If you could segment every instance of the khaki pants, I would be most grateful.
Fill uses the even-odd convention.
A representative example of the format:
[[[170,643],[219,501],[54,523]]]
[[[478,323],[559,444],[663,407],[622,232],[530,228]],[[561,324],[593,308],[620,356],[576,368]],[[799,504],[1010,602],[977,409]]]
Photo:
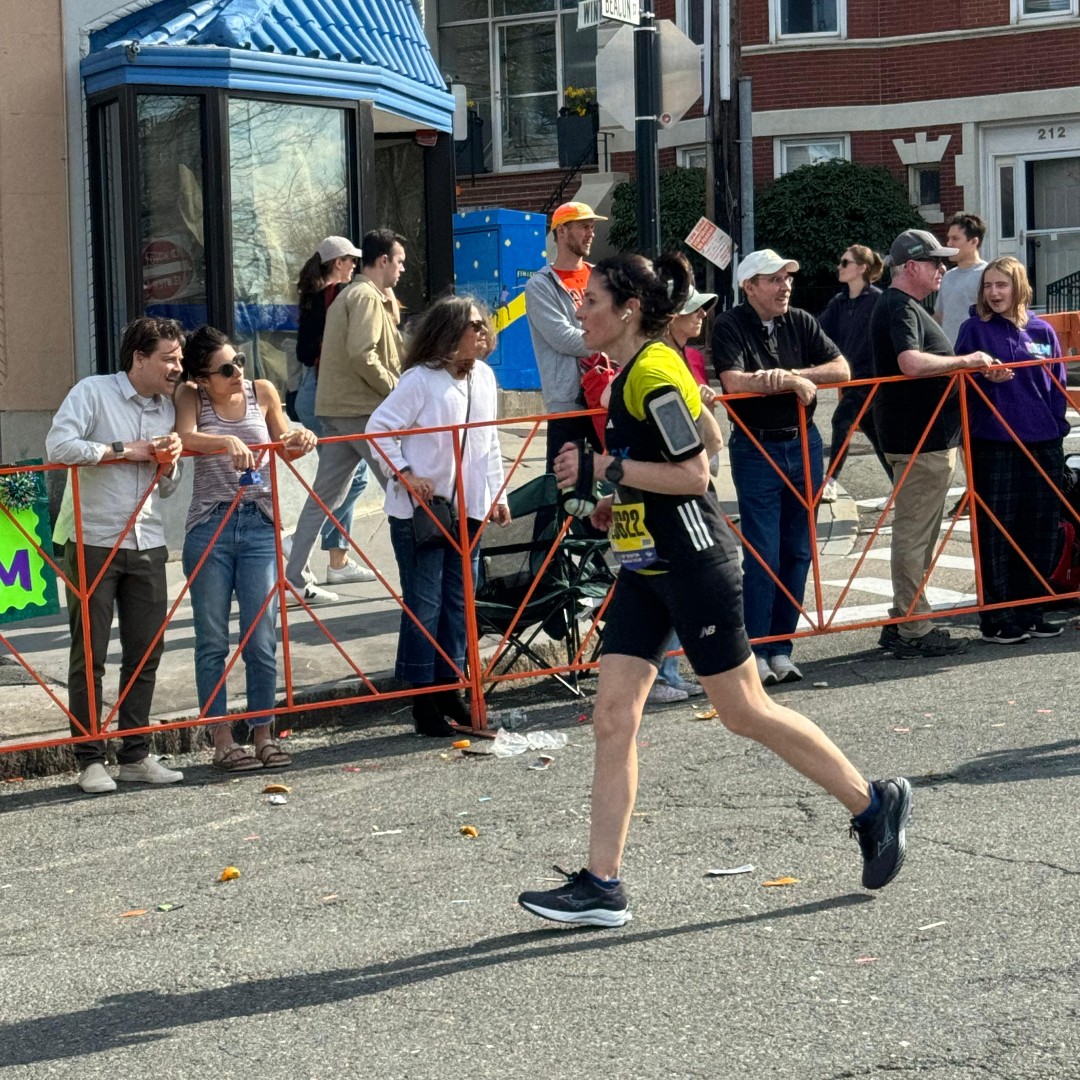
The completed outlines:
[[[890,617],[900,617],[909,612],[922,615],[932,610],[924,595],[916,596],[933,560],[952,474],[958,453],[954,449],[920,453],[915,459],[907,476],[901,481],[912,455],[885,454],[899,488],[896,492],[891,551],[891,571],[893,591],[893,606],[890,610]],[[933,624],[928,620],[897,624],[901,638],[915,640],[930,632]]]

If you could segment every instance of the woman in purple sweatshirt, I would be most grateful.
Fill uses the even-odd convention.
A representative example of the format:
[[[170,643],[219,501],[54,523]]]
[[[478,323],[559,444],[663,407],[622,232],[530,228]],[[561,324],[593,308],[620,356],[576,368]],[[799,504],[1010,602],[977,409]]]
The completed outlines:
[[[1065,365],[1060,362],[1014,369],[1014,378],[996,384],[983,379],[967,388],[972,451],[970,464],[975,491],[1045,580],[1049,580],[1056,552],[1061,508],[1057,488],[1064,469],[1063,438],[1071,429],[1065,418],[1067,403],[1061,388],[1065,385]],[[981,349],[1003,363],[1060,358],[1060,346],[1052,326],[1027,312],[1033,294],[1023,265],[1013,257],[992,260],[984,270],[972,316],[961,327],[955,346],[958,356]],[[979,554],[985,604],[1016,602],[1043,595],[1046,591],[1010,542],[984,512],[976,511]],[[980,612],[983,641],[1010,645],[1033,638],[1060,635],[1063,627],[1046,621],[1040,605],[1030,604]],[[987,406],[978,391],[983,391],[1001,418]],[[1031,459],[1035,460],[1054,486],[1041,477]]]

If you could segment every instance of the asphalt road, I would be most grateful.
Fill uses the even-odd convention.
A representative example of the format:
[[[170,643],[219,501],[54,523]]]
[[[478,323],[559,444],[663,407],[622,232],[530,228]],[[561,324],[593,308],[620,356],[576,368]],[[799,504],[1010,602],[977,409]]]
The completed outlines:
[[[296,767],[278,776],[220,777],[197,758],[178,787],[85,798],[65,776],[0,788],[0,904],[4,963],[0,986],[0,1073],[24,1078],[204,1076],[438,1078],[688,1077],[823,1080],[875,1076],[1057,1078],[1080,1075],[1076,910],[1080,852],[1075,809],[1080,791],[1080,743],[1075,724],[1075,627],[1060,639],[1007,648],[975,643],[963,658],[904,662],[883,656],[869,630],[818,639],[800,648],[808,679],[783,698],[810,713],[871,775],[907,774],[917,789],[908,863],[895,883],[874,896],[858,887],[858,854],[842,809],[760,749],[678,704],[648,714],[641,729],[641,791],[624,869],[635,919],[620,931],[564,930],[539,922],[515,907],[515,894],[583,861],[593,732],[569,698],[531,707],[532,723],[565,728],[571,739],[546,772],[526,768],[535,755],[503,760],[463,757],[411,735],[400,716],[295,738]],[[272,778],[292,785],[286,806],[269,806],[261,787]],[[708,878],[706,870],[748,863],[756,868],[744,877]],[[765,888],[761,883],[785,874],[799,879],[793,887]],[[231,864],[242,876],[224,884],[216,879]]]

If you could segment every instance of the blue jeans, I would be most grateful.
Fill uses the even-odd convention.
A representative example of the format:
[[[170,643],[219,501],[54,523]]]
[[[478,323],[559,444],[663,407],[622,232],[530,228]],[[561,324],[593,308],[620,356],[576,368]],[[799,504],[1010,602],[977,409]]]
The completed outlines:
[[[774,469],[741,431],[732,431],[728,450],[741,520],[739,526],[747,542],[768,565],[793,598],[802,603],[811,560],[812,544],[817,540],[809,533],[807,512]],[[747,550],[743,560],[744,623],[750,639],[793,633],[798,623],[798,612],[758,561]],[[764,449],[791,481],[801,496],[806,493],[801,440],[761,442]],[[808,434],[812,486],[816,494],[823,477],[822,442],[817,428],[810,424]],[[780,640],[753,646],[756,656],[791,655],[793,642]]]
[[[658,677],[670,686],[682,680],[679,674],[679,661],[678,657],[665,656],[660,665],[658,672]],[[677,635],[672,633],[665,647],[665,652],[681,648]]]
[[[318,436],[324,435],[323,426],[315,411],[315,401],[317,382],[314,368],[304,368],[297,394],[295,407],[302,424]],[[339,506],[333,509],[333,516],[340,521],[346,532],[351,532],[355,503],[366,488],[368,481],[368,464],[361,459],[357,467],[347,494]],[[346,535],[328,519],[321,530],[321,550],[341,549],[346,551],[350,546]]]
[[[464,669],[466,645],[465,602],[461,555],[448,544],[416,548],[411,520],[391,517],[389,521],[391,542],[398,566],[403,601],[459,669]],[[395,674],[400,679],[415,685],[430,685],[439,680],[457,680],[459,676],[416,625],[407,613],[402,611]],[[479,558],[473,557],[474,582]],[[470,522],[470,533],[477,524]]]
[[[200,705],[211,716],[224,716],[227,712],[227,696],[225,684],[211,697],[230,657],[229,622],[234,592],[238,601],[241,640],[247,632],[277,579],[274,525],[252,504],[242,504],[236,507],[190,588],[194,620],[196,681]],[[242,652],[245,667],[248,710],[274,709],[276,690],[276,623],[277,599],[275,595],[253,631]],[[189,578],[222,520],[229,504],[220,504],[209,519],[190,529],[183,547],[183,570]],[[271,723],[273,715],[247,720],[250,727]]]

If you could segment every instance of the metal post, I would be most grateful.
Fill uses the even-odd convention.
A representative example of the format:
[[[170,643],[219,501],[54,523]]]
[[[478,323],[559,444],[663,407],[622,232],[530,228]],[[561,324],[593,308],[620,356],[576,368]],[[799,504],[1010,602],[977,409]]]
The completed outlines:
[[[634,27],[635,132],[637,199],[637,227],[639,248],[644,254],[657,255],[660,249],[657,127],[660,101],[659,36],[655,21],[654,0],[640,0],[640,24]]]
[[[741,203],[742,207],[741,238],[741,257],[754,250],[754,211],[753,164],[752,88],[750,76],[739,77],[739,143]]]

